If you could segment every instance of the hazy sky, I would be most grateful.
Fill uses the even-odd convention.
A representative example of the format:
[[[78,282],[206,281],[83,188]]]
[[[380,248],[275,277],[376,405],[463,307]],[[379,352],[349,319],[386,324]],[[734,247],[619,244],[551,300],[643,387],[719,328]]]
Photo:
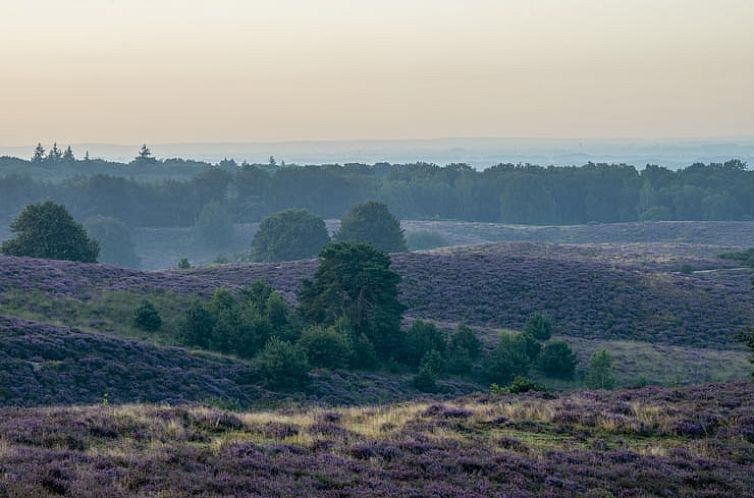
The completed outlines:
[[[39,141],[127,143],[423,138],[455,136],[604,137],[691,137],[754,136],[754,0],[175,0],[0,0],[0,145],[23,145]]]

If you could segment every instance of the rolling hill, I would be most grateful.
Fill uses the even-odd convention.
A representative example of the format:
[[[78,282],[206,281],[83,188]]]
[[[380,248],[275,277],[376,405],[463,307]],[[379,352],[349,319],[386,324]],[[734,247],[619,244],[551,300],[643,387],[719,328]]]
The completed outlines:
[[[726,247],[681,244],[610,244],[574,245],[516,242],[449,248],[423,253],[393,254],[393,266],[402,276],[401,292],[410,317],[494,327],[519,329],[532,311],[544,311],[558,322],[558,334],[582,338],[634,340],[709,348],[736,348],[732,336],[754,317],[754,294],[750,290],[751,270],[736,268],[732,261],[716,258]],[[316,260],[263,264],[230,264],[186,270],[143,272],[105,266],[15,258],[0,258],[0,295],[9,292],[39,292],[53,296],[74,296],[85,299],[104,291],[145,292],[166,292],[184,295],[207,294],[220,287],[239,288],[258,280],[267,280],[293,302],[301,280],[311,276],[316,268]]]

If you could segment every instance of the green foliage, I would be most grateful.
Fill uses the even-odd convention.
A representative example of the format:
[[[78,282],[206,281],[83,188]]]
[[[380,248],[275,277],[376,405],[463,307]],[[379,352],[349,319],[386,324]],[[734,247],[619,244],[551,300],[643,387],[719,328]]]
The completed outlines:
[[[464,374],[471,371],[475,363],[480,359],[482,351],[482,343],[471,328],[465,325],[461,325],[449,336],[446,358],[446,368],[449,372],[459,374]]]
[[[99,261],[102,263],[120,266],[130,268],[139,268],[141,263],[139,258],[136,254],[131,232],[130,228],[123,222],[111,217],[96,216],[87,218],[84,222],[87,231],[91,237],[98,242],[100,249]]]
[[[189,258],[184,257],[179,260],[177,267],[179,269],[189,269],[191,268],[191,264],[188,259]]]
[[[232,242],[234,235],[233,221],[231,217],[228,213],[218,201],[211,201],[202,208],[195,228],[198,239],[203,244],[209,247],[222,247],[227,245]]]
[[[405,234],[406,245],[410,251],[429,250],[450,245],[446,239],[443,236],[436,232],[428,231],[413,231]]]
[[[289,209],[272,215],[263,220],[253,239],[251,256],[254,261],[279,261],[303,259],[315,257],[329,240],[329,236],[324,221],[320,218],[302,209]]]
[[[256,364],[263,379],[268,386],[275,388],[293,388],[300,387],[306,384],[308,380],[309,365],[305,352],[298,346],[277,338],[273,338],[268,341],[263,350],[256,359]]]
[[[406,251],[406,244],[399,221],[392,215],[385,204],[379,202],[371,201],[366,203],[354,206],[342,219],[340,229],[334,238],[341,242],[357,242],[369,244],[382,251],[389,252],[397,252]]]
[[[11,225],[11,231],[17,236],[13,239],[5,241],[0,248],[0,252],[6,255],[38,258],[87,262],[96,262],[99,254],[99,246],[96,240],[89,238],[84,227],[73,219],[64,206],[50,201],[28,205],[14,221]]]
[[[413,380],[413,384],[418,389],[425,392],[434,392],[437,388],[437,381],[442,368],[443,359],[438,351],[433,350],[426,353],[423,357],[420,364],[419,369]]]
[[[516,376],[506,390],[512,394],[517,394],[529,392],[544,392],[548,389],[544,386],[527,377],[520,376]]]
[[[606,350],[600,350],[593,355],[589,363],[585,383],[590,389],[605,389],[609,390],[615,388],[615,379],[612,370],[612,355]]]
[[[539,341],[546,341],[550,339],[552,335],[553,323],[551,319],[545,315],[539,312],[536,312],[531,314],[528,318],[523,331]]]
[[[385,360],[401,350],[403,335],[400,328],[405,307],[398,299],[398,284],[401,277],[390,268],[390,258],[369,245],[337,242],[328,244],[320,254],[320,264],[312,280],[304,280],[299,294],[299,314],[307,324],[332,325],[345,316],[355,337],[365,336],[373,345],[379,358]]]
[[[434,324],[420,320],[415,320],[405,335],[404,344],[404,353],[401,358],[405,362],[410,365],[419,365],[425,355],[432,351],[436,351],[439,355],[444,356],[447,349],[447,340],[444,332],[438,329]]]
[[[203,302],[195,301],[188,310],[181,327],[181,338],[185,345],[208,349],[211,342],[216,320],[213,314]]]
[[[525,332],[519,335],[520,339],[524,344],[527,356],[528,356],[529,362],[533,364],[537,362],[542,349],[542,344],[536,339],[528,333]]]
[[[520,334],[501,333],[497,347],[485,358],[483,367],[485,376],[488,381],[503,385],[509,384],[516,375],[526,375],[530,366],[530,362],[527,350],[527,342]]]
[[[737,252],[724,253],[720,255],[721,258],[736,261],[747,267],[754,268],[754,248],[750,248],[743,251]]]
[[[348,368],[352,353],[349,339],[345,333],[333,326],[327,328],[320,326],[312,326],[305,330],[302,334],[298,342],[306,354],[310,364],[314,367],[318,367],[334,369],[341,368]]]
[[[569,379],[573,378],[577,361],[577,357],[568,344],[562,341],[550,341],[543,348],[540,357],[540,364],[543,371],[547,376],[562,379]]]
[[[159,330],[162,325],[162,318],[152,302],[144,300],[136,310],[134,316],[134,325],[141,330],[151,332]]]
[[[281,295],[264,282],[257,282],[241,292],[241,300],[237,299],[228,289],[218,289],[207,303],[196,302],[189,310],[183,323],[181,336],[185,344],[250,358],[256,355],[271,337],[294,341],[297,337],[297,329],[290,319],[288,307]]]

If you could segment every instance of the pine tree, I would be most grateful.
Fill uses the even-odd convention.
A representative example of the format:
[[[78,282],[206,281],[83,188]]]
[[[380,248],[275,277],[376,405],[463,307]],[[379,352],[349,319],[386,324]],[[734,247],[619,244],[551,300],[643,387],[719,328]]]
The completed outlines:
[[[62,160],[63,154],[59,148],[56,142],[55,142],[49,152],[46,158],[47,162],[54,164],[59,162]]]
[[[43,162],[45,157],[45,150],[41,143],[38,143],[34,150],[33,156],[31,160],[32,162],[33,163],[38,164]]]
[[[71,146],[69,145],[65,150],[62,156],[63,161],[68,163],[72,163],[76,161],[76,159],[72,150]]]
[[[143,144],[139,151],[137,156],[132,162],[132,164],[137,164],[141,165],[148,164],[153,164],[157,162],[156,158],[154,158],[151,151],[146,144]]]

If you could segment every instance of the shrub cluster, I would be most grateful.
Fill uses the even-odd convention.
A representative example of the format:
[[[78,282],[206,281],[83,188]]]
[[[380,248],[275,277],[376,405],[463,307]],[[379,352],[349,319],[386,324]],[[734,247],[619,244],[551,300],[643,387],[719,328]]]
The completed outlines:
[[[568,344],[562,341],[551,339],[553,324],[552,320],[540,313],[535,313],[530,316],[522,333],[501,333],[497,346],[485,357],[483,372],[487,381],[500,385],[506,385],[518,377],[526,377],[532,368],[539,368],[544,375],[551,378],[568,380],[573,378],[578,359]]]

